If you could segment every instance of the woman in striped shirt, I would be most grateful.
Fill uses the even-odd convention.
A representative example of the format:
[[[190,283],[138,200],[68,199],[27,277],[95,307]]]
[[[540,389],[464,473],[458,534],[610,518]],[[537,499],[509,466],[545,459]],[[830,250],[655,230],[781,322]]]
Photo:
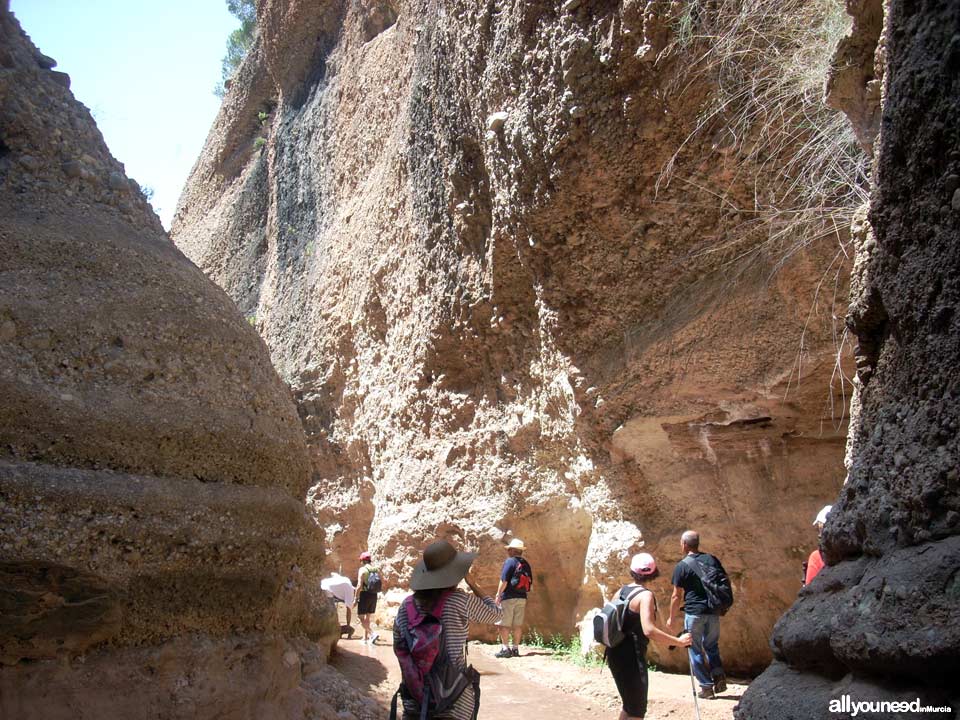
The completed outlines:
[[[503,613],[490,596],[483,593],[467,574],[476,554],[459,552],[447,541],[438,541],[425,548],[422,561],[415,568],[411,586],[414,591],[413,601],[420,612],[430,612],[443,597],[444,603],[440,620],[443,627],[446,653],[452,666],[461,670],[467,670],[467,653],[468,625],[470,621],[491,624],[498,622]],[[468,685],[453,705],[444,713],[435,717],[453,720],[470,720],[474,718],[477,705],[473,687]],[[397,616],[394,628],[394,648],[400,647],[407,635],[408,621],[405,602]],[[415,701],[403,695],[404,718],[419,718],[419,709]],[[472,595],[456,587],[464,579],[472,592]]]

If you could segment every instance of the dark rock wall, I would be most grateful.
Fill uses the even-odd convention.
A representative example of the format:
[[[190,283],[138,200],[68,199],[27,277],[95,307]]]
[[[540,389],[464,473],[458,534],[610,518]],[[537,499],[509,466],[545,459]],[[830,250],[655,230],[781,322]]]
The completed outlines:
[[[885,86],[869,219],[872,232],[860,232],[849,325],[858,337],[859,397],[851,428],[848,477],[824,531],[824,548],[830,564],[777,624],[772,642],[776,662],[749,688],[738,710],[738,718],[829,718],[828,701],[847,693],[855,700],[920,700],[929,705],[952,705],[955,714],[960,706],[956,677],[960,667],[960,443],[957,432],[960,419],[960,321],[956,313],[960,292],[960,6],[954,2],[907,2],[893,0],[886,5]],[[886,712],[861,717],[894,717]]]

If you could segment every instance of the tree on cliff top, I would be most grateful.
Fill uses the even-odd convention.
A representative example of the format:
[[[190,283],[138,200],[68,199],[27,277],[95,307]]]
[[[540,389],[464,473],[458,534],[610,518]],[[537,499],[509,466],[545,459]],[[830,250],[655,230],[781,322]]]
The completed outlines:
[[[221,81],[214,87],[214,93],[221,98],[225,95],[230,79],[252,45],[256,30],[256,9],[255,0],[227,0],[227,5],[229,12],[240,20],[241,25],[230,34],[227,41],[227,51],[222,61],[222,74]]]

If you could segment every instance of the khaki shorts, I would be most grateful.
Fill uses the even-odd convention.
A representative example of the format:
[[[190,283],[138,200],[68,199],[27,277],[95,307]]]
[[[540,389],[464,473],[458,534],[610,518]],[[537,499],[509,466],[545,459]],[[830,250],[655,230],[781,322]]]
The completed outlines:
[[[497,624],[503,627],[519,627],[523,625],[524,619],[525,607],[527,600],[523,598],[502,599],[501,605],[503,613],[502,620]]]

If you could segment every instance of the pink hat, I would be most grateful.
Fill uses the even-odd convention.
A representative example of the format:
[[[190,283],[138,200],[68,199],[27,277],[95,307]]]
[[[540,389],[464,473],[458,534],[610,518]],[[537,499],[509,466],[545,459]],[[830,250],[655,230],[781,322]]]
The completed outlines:
[[[633,556],[630,565],[631,571],[641,576],[647,576],[656,573],[656,562],[652,555],[645,553],[640,553]]]
[[[359,559],[362,560],[370,560],[372,556],[370,552],[369,551],[365,551],[360,554]]]

